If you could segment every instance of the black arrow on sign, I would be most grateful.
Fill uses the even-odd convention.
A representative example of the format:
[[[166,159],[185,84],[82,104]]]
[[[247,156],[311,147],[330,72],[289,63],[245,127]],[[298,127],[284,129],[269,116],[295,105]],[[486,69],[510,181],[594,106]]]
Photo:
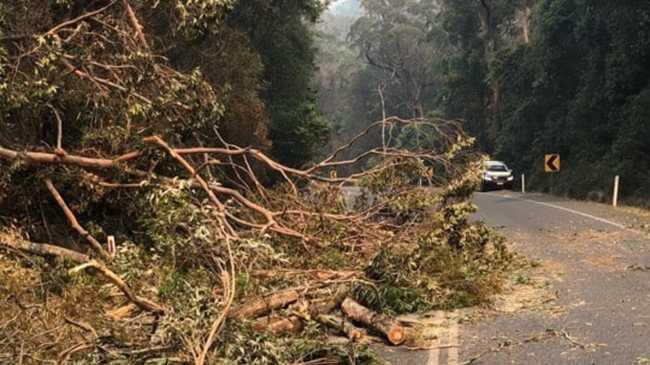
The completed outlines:
[[[550,171],[558,171],[558,168],[555,163],[558,157],[558,155],[553,155],[547,160],[546,164]]]

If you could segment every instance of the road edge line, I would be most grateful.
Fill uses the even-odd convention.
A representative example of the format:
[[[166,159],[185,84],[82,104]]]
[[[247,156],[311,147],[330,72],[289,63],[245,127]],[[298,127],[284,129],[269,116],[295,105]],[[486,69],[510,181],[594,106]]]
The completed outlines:
[[[482,193],[482,194],[491,196],[495,197],[506,198],[523,201],[556,209],[584,217],[607,224],[614,226],[620,229],[630,231],[639,234],[642,232],[630,228],[624,225],[599,217],[593,215],[568,208],[549,203],[532,200],[515,196],[509,195],[503,195],[492,193]]]

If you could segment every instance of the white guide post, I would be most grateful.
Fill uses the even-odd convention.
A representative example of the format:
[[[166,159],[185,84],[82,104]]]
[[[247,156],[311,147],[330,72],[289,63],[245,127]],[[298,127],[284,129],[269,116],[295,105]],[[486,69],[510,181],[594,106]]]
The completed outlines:
[[[619,187],[620,177],[617,175],[615,178],[614,184],[613,197],[613,206],[616,207],[618,206],[618,199]]]
[[[521,177],[521,191],[524,195],[526,193],[525,184],[525,174],[522,174]]]

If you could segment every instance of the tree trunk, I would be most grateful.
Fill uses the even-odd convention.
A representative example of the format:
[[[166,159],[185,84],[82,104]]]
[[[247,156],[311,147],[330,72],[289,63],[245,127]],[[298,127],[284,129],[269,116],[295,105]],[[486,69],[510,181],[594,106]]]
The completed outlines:
[[[523,29],[523,33],[524,41],[526,44],[530,43],[530,27],[531,7],[527,6],[524,10],[522,18]]]
[[[387,316],[375,312],[361,305],[352,299],[346,297],[341,306],[342,311],[350,318],[357,322],[362,323],[383,334],[391,344],[396,345],[403,343],[406,339],[404,327],[400,325],[393,319]]]

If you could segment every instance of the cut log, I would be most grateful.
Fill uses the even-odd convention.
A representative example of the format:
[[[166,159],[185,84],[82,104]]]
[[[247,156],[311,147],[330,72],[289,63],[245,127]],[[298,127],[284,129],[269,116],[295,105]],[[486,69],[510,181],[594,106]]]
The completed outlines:
[[[331,312],[340,305],[341,301],[331,300],[323,301],[312,302],[309,306],[308,310],[310,316],[314,318],[321,314],[326,314]]]
[[[393,319],[385,315],[377,313],[363,306],[350,298],[346,298],[341,305],[341,309],[348,317],[355,321],[363,324],[383,334],[392,345],[398,345],[402,343],[406,340],[406,332],[404,328]]]
[[[286,333],[296,333],[302,330],[304,326],[300,318],[296,316],[291,316],[287,318],[277,318],[268,320],[266,319],[262,319],[258,321],[252,326],[254,330],[259,331],[267,331],[275,335]]]
[[[244,319],[253,319],[269,313],[273,310],[285,307],[289,304],[298,300],[299,298],[299,293],[295,290],[289,290],[287,291],[279,292],[243,305],[237,308],[230,313],[228,317],[241,320]]]
[[[318,315],[316,318],[317,321],[346,335],[349,339],[355,342],[359,342],[361,340],[366,337],[366,332],[362,329],[355,326],[353,324],[342,317],[331,315]]]

